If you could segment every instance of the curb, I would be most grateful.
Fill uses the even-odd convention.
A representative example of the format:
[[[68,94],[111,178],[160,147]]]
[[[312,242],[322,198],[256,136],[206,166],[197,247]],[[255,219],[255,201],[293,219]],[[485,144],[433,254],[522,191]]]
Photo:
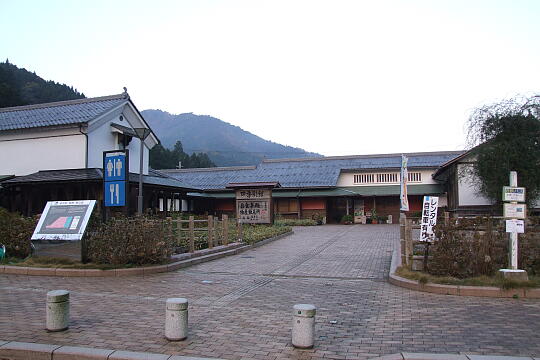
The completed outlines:
[[[527,356],[524,357],[520,356],[506,356],[484,355],[460,354],[445,354],[423,353],[410,353],[404,352],[373,358],[369,360],[537,360],[540,358],[536,358]]]
[[[46,268],[0,265],[0,274],[40,276],[77,277],[113,277],[142,275],[143,277],[152,274],[174,271],[182,268],[228,256],[237,254],[268,243],[281,239],[294,233],[294,231],[290,231],[255,243],[251,245],[237,242],[226,245],[217,246],[211,249],[198,250],[193,253],[189,253],[174,255],[171,258],[179,260],[168,264],[145,267],[106,270],[94,269],[77,269],[55,268]]]
[[[16,342],[7,342],[0,340],[0,358],[8,360],[24,360],[28,359],[37,360],[45,359],[50,360],[114,360],[179,360],[221,360],[219,359],[201,358],[197,357],[159,354],[144,352],[135,352],[119,350],[93,348],[32,343]]]
[[[447,285],[431,283],[422,284],[417,281],[401,277],[395,274],[396,269],[401,266],[400,245],[393,251],[390,269],[389,282],[394,285],[412,290],[437,294],[444,295],[469,296],[480,297],[507,298],[517,298],[540,299],[540,288],[527,288],[505,289],[494,287],[473,286]]]

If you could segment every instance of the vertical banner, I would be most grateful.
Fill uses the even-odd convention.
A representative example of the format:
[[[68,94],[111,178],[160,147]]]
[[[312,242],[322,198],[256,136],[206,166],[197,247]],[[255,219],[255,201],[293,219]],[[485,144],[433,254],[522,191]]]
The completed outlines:
[[[408,159],[406,156],[402,155],[401,160],[401,165],[400,188],[400,211],[405,211],[403,212],[409,211],[409,206],[407,194],[407,184],[408,176],[407,167]]]
[[[420,233],[420,242],[433,242],[434,240],[433,227],[436,225],[437,221],[438,202],[439,198],[431,196],[424,196],[423,204],[422,209],[422,213]]]

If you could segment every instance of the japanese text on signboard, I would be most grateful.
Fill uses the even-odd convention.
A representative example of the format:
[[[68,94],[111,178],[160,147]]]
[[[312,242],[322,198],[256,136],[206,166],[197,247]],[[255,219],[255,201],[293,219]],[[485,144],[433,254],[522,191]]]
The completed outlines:
[[[268,223],[270,219],[269,204],[269,200],[256,201],[242,200],[237,201],[238,211],[238,217],[241,223]]]
[[[424,196],[422,211],[421,225],[420,232],[420,241],[425,242],[433,242],[434,240],[433,228],[437,222],[438,197],[428,196]]]

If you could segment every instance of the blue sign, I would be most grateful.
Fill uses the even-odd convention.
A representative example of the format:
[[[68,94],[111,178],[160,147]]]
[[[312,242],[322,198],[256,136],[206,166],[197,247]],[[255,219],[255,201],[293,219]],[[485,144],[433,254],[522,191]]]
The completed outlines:
[[[125,196],[126,182],[124,181],[106,181],[104,189],[105,206],[109,207],[114,206],[126,206]]]
[[[104,160],[104,179],[106,182],[111,181],[126,180],[126,155],[122,153],[106,153]]]
[[[104,205],[107,207],[117,206],[119,207],[127,205],[126,194],[126,189],[128,189],[129,159],[128,152],[127,150],[124,151],[105,151],[103,158],[104,190]]]

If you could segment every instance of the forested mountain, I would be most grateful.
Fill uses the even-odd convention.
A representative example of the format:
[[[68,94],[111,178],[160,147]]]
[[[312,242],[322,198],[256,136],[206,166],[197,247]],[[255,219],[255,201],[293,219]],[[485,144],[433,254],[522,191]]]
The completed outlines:
[[[34,73],[18,67],[10,63],[7,59],[5,62],[0,63],[0,108],[58,101],[77,99],[84,98],[84,94],[77,91],[72,87],[52,81],[46,81]]]
[[[157,169],[178,167],[178,162],[182,162],[182,168],[245,165],[256,165],[264,159],[321,156],[314,153],[307,152],[302,149],[274,143],[214,117],[190,113],[175,115],[159,110],[144,110],[142,114],[163,143],[151,151],[151,166]],[[45,80],[34,73],[6,61],[0,63],[0,108],[84,98],[84,94],[67,85]]]
[[[202,152],[207,153],[211,161],[218,166],[247,165],[256,165],[264,159],[281,158],[294,158],[320,156],[314,153],[309,153],[302,149],[283,145],[269,141],[219,119],[205,115],[197,115],[190,113],[175,115],[159,110],[145,110],[141,113],[165,146],[171,148],[178,139],[182,142],[184,151],[189,154],[196,152]]]
[[[190,155],[184,152],[181,142],[177,141],[172,149],[172,150],[165,148],[160,144],[153,147],[150,151],[150,166],[154,169],[173,169],[178,167],[185,168],[200,168],[215,167],[215,164],[209,159],[207,154],[203,153],[194,153]]]

